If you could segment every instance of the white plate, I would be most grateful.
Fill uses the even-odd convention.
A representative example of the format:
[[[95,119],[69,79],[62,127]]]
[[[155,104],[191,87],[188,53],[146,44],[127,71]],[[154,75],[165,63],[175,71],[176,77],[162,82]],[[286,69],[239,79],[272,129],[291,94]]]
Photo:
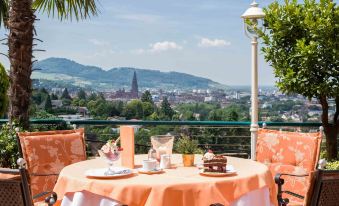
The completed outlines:
[[[204,172],[203,169],[199,170],[199,174],[206,176],[218,177],[232,175],[236,174],[237,172],[232,165],[227,165],[226,168],[226,173],[220,173],[208,172]]]
[[[114,170],[113,171],[117,172],[117,174],[109,175],[105,175],[105,173],[108,169],[108,168],[90,169],[86,171],[85,172],[85,176],[91,178],[100,178],[104,179],[115,178],[127,176],[132,174],[133,173],[130,169],[122,167],[114,167],[110,169]]]

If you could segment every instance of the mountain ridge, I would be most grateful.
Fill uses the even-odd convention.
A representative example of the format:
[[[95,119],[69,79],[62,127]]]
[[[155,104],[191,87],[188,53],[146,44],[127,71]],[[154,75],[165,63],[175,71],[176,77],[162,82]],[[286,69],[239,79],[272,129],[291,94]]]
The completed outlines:
[[[172,71],[164,72],[157,70],[143,69],[131,67],[116,67],[106,70],[96,66],[84,65],[69,59],[63,58],[52,57],[34,63],[33,68],[35,70],[33,73],[33,78],[44,79],[69,83],[80,86],[83,84],[98,90],[126,88],[130,88],[133,72],[136,71],[138,79],[139,88],[144,89],[152,88],[163,89],[224,89],[228,88],[227,86],[211,80],[207,78],[200,77],[190,74]]]

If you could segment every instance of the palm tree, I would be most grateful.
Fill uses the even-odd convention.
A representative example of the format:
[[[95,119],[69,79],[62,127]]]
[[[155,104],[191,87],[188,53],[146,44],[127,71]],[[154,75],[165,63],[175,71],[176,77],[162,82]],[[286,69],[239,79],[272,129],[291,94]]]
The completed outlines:
[[[4,24],[8,18],[8,4],[7,0],[0,0],[0,26],[1,28],[2,24]]]
[[[46,12],[50,16],[56,16],[61,20],[74,18],[77,20],[85,19],[93,15],[97,15],[97,11],[96,0],[0,0],[0,16],[2,19],[0,22],[6,19],[8,10],[8,18],[7,25],[9,29],[8,43],[9,49],[8,55],[10,62],[10,86],[9,93],[10,101],[9,116],[11,121],[17,121],[24,129],[28,129],[29,125],[29,110],[31,91],[31,81],[30,77],[32,72],[33,47],[34,33],[34,24],[36,17],[33,12],[37,11]]]

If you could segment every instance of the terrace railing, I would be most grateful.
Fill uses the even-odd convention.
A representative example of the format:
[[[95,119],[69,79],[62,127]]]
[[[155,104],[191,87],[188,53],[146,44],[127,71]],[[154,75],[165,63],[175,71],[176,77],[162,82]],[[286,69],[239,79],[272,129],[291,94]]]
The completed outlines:
[[[150,146],[150,136],[155,135],[165,134],[169,133],[177,137],[183,134],[189,135],[191,137],[198,140],[202,149],[212,149],[217,153],[221,153],[245,157],[249,157],[250,151],[250,122],[236,122],[214,121],[129,121],[93,120],[71,120],[67,121],[60,119],[31,119],[32,130],[52,130],[84,127],[86,132],[86,139],[88,143],[88,152],[94,156],[98,148],[110,138],[119,136],[119,127],[123,125],[130,125],[135,127],[135,135],[136,153],[146,153]],[[279,129],[291,131],[297,131],[310,132],[318,130],[322,123],[297,123],[275,122],[259,122],[260,128],[265,124],[267,128]],[[1,119],[0,124],[7,122],[9,120]]]

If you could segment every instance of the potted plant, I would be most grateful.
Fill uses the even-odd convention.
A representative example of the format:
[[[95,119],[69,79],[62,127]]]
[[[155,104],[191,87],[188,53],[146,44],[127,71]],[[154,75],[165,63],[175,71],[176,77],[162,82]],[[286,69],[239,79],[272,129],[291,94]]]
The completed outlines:
[[[198,146],[198,142],[197,140],[193,140],[189,137],[185,135],[182,136],[182,137],[178,139],[175,145],[175,149],[177,152],[182,154],[183,162],[184,166],[186,167],[193,166],[194,162],[194,154],[201,154],[202,152],[202,151]]]

